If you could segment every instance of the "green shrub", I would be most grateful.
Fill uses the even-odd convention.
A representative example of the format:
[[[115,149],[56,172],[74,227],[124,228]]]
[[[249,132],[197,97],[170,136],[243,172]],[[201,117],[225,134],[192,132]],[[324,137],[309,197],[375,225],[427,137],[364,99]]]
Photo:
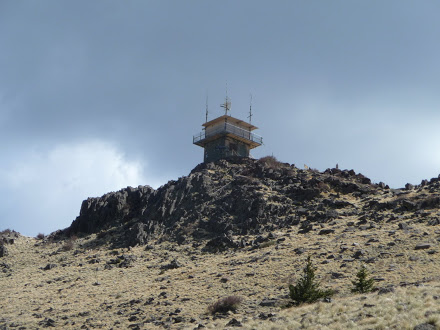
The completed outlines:
[[[374,279],[372,278],[368,278],[369,275],[365,265],[362,265],[360,269],[356,275],[357,279],[353,281],[352,282],[354,286],[351,291],[353,292],[360,293],[364,293],[371,292],[374,288]]]
[[[229,311],[235,311],[240,303],[242,302],[243,298],[238,296],[228,296],[218,300],[218,301],[208,306],[208,310],[211,314],[222,313],[226,313]]]
[[[329,297],[334,294],[334,290],[323,290],[319,289],[319,282],[316,281],[315,276],[315,272],[316,268],[313,267],[310,256],[308,256],[307,260],[307,264],[303,270],[304,274],[298,281],[295,285],[289,285],[289,289],[290,293],[289,296],[292,300],[293,304],[298,305],[305,303],[311,303],[316,301],[319,299]]]

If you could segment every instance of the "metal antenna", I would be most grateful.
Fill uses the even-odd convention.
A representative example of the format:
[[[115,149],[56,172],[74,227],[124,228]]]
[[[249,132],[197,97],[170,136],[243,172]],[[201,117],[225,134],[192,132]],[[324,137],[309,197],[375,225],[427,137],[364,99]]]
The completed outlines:
[[[231,106],[231,102],[227,95],[227,83],[226,85],[226,92],[225,103],[221,104],[220,106],[224,108],[225,110],[225,115],[227,115],[230,110]]]
[[[253,114],[252,116],[252,94],[250,94],[250,103],[249,114],[248,119],[249,117],[249,123],[251,124]]]
[[[206,93],[206,116],[205,120],[207,120],[204,122],[208,122],[208,93]]]

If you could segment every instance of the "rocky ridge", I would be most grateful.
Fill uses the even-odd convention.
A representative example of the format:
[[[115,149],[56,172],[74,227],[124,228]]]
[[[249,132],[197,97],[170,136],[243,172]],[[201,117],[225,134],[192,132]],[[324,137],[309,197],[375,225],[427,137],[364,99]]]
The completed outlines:
[[[364,230],[370,227],[376,227],[385,222],[396,221],[407,227],[407,221],[421,221],[433,225],[440,224],[438,209],[440,202],[440,183],[438,178],[423,181],[419,186],[408,185],[403,189],[391,189],[383,183],[373,184],[369,178],[352,170],[328,169],[323,172],[311,169],[303,170],[286,163],[281,163],[272,157],[266,157],[259,160],[244,158],[234,158],[221,160],[214,163],[203,163],[194,168],[189,175],[168,183],[156,190],[148,186],[130,187],[95,198],[89,198],[82,203],[80,214],[65,232],[70,235],[82,233],[100,233],[100,237],[113,236],[112,240],[116,246],[134,246],[165,239],[182,244],[192,241],[196,244],[205,244],[205,250],[216,251],[262,243],[263,236],[279,229],[295,226],[301,234],[314,231],[322,235],[332,233],[327,227],[342,217],[355,216],[357,220],[348,230]],[[261,235],[257,240],[249,241],[247,235]]]

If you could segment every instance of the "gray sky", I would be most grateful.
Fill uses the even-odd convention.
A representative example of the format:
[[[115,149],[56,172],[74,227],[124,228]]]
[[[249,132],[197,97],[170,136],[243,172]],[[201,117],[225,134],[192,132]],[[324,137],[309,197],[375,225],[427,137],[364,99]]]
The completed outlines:
[[[253,94],[253,123],[260,128],[256,133],[263,136],[264,145],[253,152],[255,158],[272,154],[282,161],[324,170],[335,165],[360,172],[377,182],[382,181],[395,188],[437,176],[440,172],[440,155],[437,150],[440,143],[440,19],[440,4],[437,0],[303,1],[59,1],[30,1],[2,0],[0,7],[0,230],[10,228],[31,236],[67,227],[78,214],[82,200],[128,186],[149,185],[156,187],[186,174],[203,159],[203,149],[192,144],[192,136],[200,131],[205,115],[205,97],[209,95],[210,120],[223,113],[219,105],[224,100],[226,85],[232,102],[231,116],[246,119],[250,99]]]

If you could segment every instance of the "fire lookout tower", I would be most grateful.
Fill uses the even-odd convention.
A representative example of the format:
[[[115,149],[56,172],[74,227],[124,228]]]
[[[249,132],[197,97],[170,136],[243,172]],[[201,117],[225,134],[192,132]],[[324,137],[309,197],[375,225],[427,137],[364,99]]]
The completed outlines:
[[[204,148],[204,162],[210,162],[232,156],[245,157],[249,157],[251,149],[258,147],[262,144],[262,137],[251,132],[258,128],[251,124],[252,115],[251,106],[249,113],[249,123],[233,117],[228,114],[231,104],[227,96],[225,102],[222,106],[225,110],[225,114],[210,121],[207,121],[208,109],[206,112],[206,121],[203,125],[203,132],[193,136],[193,144],[197,145]]]

